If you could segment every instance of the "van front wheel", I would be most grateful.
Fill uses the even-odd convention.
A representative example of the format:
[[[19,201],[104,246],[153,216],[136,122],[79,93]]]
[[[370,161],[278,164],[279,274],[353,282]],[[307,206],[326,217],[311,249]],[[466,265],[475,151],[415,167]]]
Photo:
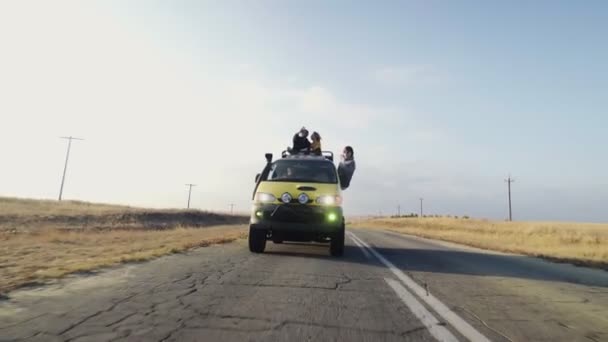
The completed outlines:
[[[344,250],[345,229],[344,224],[343,224],[340,230],[331,238],[330,245],[330,254],[333,256],[339,257],[343,255],[344,251]]]
[[[251,252],[258,253],[263,253],[265,249],[266,243],[266,230],[262,229],[255,229],[250,227],[248,240],[249,244],[249,248]]]

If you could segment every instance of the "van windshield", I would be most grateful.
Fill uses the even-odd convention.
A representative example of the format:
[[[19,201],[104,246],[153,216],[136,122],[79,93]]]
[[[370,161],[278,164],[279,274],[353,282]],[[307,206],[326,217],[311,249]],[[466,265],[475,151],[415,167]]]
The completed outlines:
[[[308,161],[288,160],[279,160],[272,165],[266,181],[285,182],[301,182],[322,183],[335,184],[338,182],[335,168],[333,163],[327,162]]]

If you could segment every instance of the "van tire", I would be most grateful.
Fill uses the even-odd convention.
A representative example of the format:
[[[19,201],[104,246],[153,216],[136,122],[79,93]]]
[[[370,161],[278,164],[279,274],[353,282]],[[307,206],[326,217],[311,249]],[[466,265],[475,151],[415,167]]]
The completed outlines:
[[[331,238],[330,245],[330,254],[335,257],[338,257],[343,256],[344,251],[345,229],[344,224],[343,224],[340,230]]]
[[[265,249],[266,245],[266,235],[267,233],[265,229],[255,229],[250,227],[248,240],[249,244],[249,248],[251,252],[256,253],[263,253]]]

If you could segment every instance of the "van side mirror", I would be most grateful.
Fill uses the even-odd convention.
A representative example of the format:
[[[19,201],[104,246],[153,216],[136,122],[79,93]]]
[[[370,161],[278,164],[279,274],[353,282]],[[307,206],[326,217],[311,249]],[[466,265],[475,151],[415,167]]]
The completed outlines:
[[[261,174],[259,172],[255,177],[255,183],[257,184],[260,178]]]
[[[273,158],[273,154],[271,153],[266,153],[265,156],[267,163],[271,163]]]

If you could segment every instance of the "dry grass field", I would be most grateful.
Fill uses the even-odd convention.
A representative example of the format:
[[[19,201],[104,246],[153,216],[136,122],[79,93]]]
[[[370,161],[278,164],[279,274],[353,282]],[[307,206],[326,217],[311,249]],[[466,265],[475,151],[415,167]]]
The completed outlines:
[[[146,209],[118,205],[104,204],[65,200],[64,201],[48,200],[27,199],[7,197],[0,197],[0,216],[47,216],[54,215],[58,216],[81,215],[85,214],[92,215],[97,215],[113,213],[120,213],[141,211]]]
[[[0,231],[23,232],[31,232],[41,229],[105,230],[122,229],[168,229],[182,226],[197,227],[246,223],[248,218],[241,216],[234,216],[196,210],[160,209],[151,209],[73,201],[36,200],[28,199],[6,198],[0,197]]]
[[[192,248],[233,241],[248,236],[245,227],[246,217],[225,215],[192,210],[158,210],[69,201],[53,201],[0,198],[0,294],[27,284],[36,284],[71,273],[91,271],[97,268],[125,262],[141,261]]]
[[[353,223],[352,227],[375,229],[384,229],[400,233],[459,243],[484,249],[535,256],[557,261],[608,269],[608,224],[600,224],[536,222],[511,222],[465,219],[443,218],[377,218]]]

